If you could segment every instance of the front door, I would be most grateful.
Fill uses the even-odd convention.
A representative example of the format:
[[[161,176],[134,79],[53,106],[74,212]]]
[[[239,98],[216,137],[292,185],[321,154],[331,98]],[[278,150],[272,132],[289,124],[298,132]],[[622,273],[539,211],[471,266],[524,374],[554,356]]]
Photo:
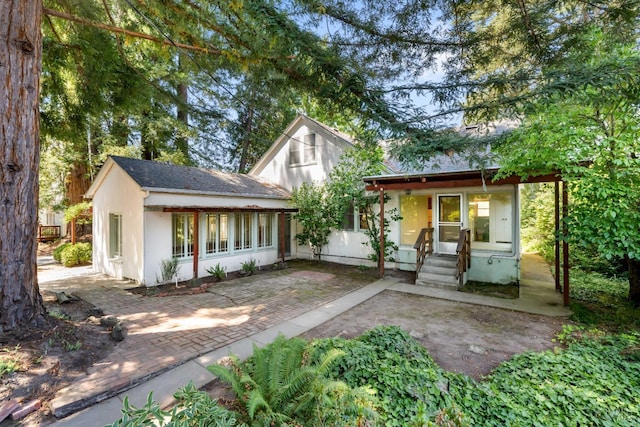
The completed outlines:
[[[460,231],[462,227],[462,194],[454,194],[452,195],[438,195],[438,218],[437,229],[438,241],[438,253],[449,254],[455,254]]]

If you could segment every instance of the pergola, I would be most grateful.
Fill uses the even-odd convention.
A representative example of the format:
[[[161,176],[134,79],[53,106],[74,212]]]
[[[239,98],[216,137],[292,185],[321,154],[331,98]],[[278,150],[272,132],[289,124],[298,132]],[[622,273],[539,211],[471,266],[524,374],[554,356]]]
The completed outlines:
[[[553,182],[555,186],[555,231],[556,235],[555,252],[555,284],[556,290],[562,292],[565,307],[569,304],[569,250],[566,238],[562,240],[562,272],[563,282],[561,287],[560,278],[561,263],[560,258],[560,244],[559,235],[566,236],[568,232],[566,218],[568,211],[568,194],[566,186],[559,173],[552,173],[534,176],[529,176],[525,179],[515,176],[493,180],[499,168],[490,168],[483,170],[474,170],[437,173],[438,172],[409,174],[386,175],[365,177],[366,191],[379,192],[380,216],[380,242],[379,271],[380,277],[384,277],[384,192],[389,190],[402,191],[426,189],[449,189],[490,185],[540,183]],[[562,197],[560,202],[560,192],[562,192]]]

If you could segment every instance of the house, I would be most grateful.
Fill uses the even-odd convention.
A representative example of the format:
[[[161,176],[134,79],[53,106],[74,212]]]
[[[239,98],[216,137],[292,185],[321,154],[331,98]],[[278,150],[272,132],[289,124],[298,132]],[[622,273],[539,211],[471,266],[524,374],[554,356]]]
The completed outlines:
[[[129,278],[150,286],[159,282],[162,261],[173,258],[180,260],[178,278],[182,280],[207,275],[206,269],[219,264],[229,271],[239,270],[243,262],[253,259],[264,265],[291,258],[314,258],[311,248],[296,242],[298,230],[289,201],[293,189],[305,182],[324,182],[346,149],[354,147],[351,137],[301,114],[285,130],[246,176],[110,156],[86,195],[93,200],[94,222],[94,266],[97,271],[113,276]],[[390,224],[390,238],[398,247],[393,260],[382,264],[381,268],[394,268],[418,272],[417,282],[456,286],[467,280],[500,283],[519,282],[519,184],[524,183],[518,176],[493,181],[498,168],[495,164],[477,166],[469,163],[466,156],[451,153],[438,156],[418,170],[410,170],[391,160],[386,174],[364,178],[367,190],[386,195],[380,209],[398,208],[402,219]],[[342,228],[333,231],[322,252],[323,260],[354,265],[376,266],[368,258],[370,251],[359,212],[355,208],[346,213]],[[548,175],[529,179],[525,182],[559,182],[559,176]]]
[[[119,278],[127,278],[150,287],[162,281],[162,261],[174,258],[179,260],[177,280],[186,280],[208,275],[206,270],[219,264],[229,271],[240,270],[243,262],[253,259],[260,266],[270,265],[282,259],[283,245],[278,238],[282,224],[277,220],[293,210],[289,205],[290,193],[282,187],[251,175],[233,174],[122,157],[112,156],[107,160],[87,192],[86,197],[93,200],[93,224],[94,230],[93,263],[95,271]]]

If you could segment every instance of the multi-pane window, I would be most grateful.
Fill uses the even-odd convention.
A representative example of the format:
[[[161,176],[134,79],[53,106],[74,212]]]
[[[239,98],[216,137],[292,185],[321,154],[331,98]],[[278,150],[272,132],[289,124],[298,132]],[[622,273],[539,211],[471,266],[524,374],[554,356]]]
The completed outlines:
[[[259,213],[258,216],[258,247],[268,247],[273,246],[273,213]]]
[[[345,211],[342,222],[341,229],[345,231],[355,231],[367,229],[369,227],[365,210],[361,210],[355,207],[354,203],[350,203]]]
[[[513,242],[513,202],[512,193],[508,192],[497,192],[495,193],[487,193],[469,194],[468,199],[468,205],[472,244],[472,248],[481,249],[511,250]]]
[[[120,258],[122,255],[122,215],[110,213],[109,216],[109,254],[110,258]]]
[[[213,213],[211,214],[207,214],[206,219],[206,253],[209,254],[224,252],[228,251],[228,214],[221,214]]]
[[[234,249],[239,250],[250,249],[252,246],[252,227],[253,213],[236,213],[234,220]]]
[[[194,226],[194,214],[172,214],[172,253],[173,257],[178,258],[193,256]]]
[[[291,138],[289,142],[289,165],[301,165],[312,164],[316,162],[316,135],[312,133],[312,134],[305,135],[299,139]]]

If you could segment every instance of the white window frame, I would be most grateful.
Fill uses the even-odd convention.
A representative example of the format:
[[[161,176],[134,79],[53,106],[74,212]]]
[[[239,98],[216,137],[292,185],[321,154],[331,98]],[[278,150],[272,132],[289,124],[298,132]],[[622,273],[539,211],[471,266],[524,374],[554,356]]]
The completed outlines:
[[[122,213],[109,213],[109,259],[120,259],[122,256]]]
[[[309,133],[301,137],[301,139],[293,138],[289,139],[289,166],[300,166],[316,164],[316,133]]]
[[[264,212],[262,213],[258,213],[258,225],[257,229],[258,233],[258,248],[266,248],[273,247],[274,237],[273,239],[274,221],[274,213]]]
[[[172,213],[172,257],[182,259],[193,257],[194,243],[194,213]],[[182,229],[183,241],[180,243],[177,242],[178,232],[178,227],[176,222],[179,217],[183,220],[180,226]],[[181,247],[177,250],[180,245]]]
[[[234,237],[233,241],[234,245],[234,251],[240,252],[241,251],[247,251],[254,248],[253,230],[255,213],[247,212],[234,213]]]
[[[230,252],[229,251],[229,215],[225,213],[207,213],[205,217],[205,254],[210,255]],[[210,228],[213,224],[214,229]]]

